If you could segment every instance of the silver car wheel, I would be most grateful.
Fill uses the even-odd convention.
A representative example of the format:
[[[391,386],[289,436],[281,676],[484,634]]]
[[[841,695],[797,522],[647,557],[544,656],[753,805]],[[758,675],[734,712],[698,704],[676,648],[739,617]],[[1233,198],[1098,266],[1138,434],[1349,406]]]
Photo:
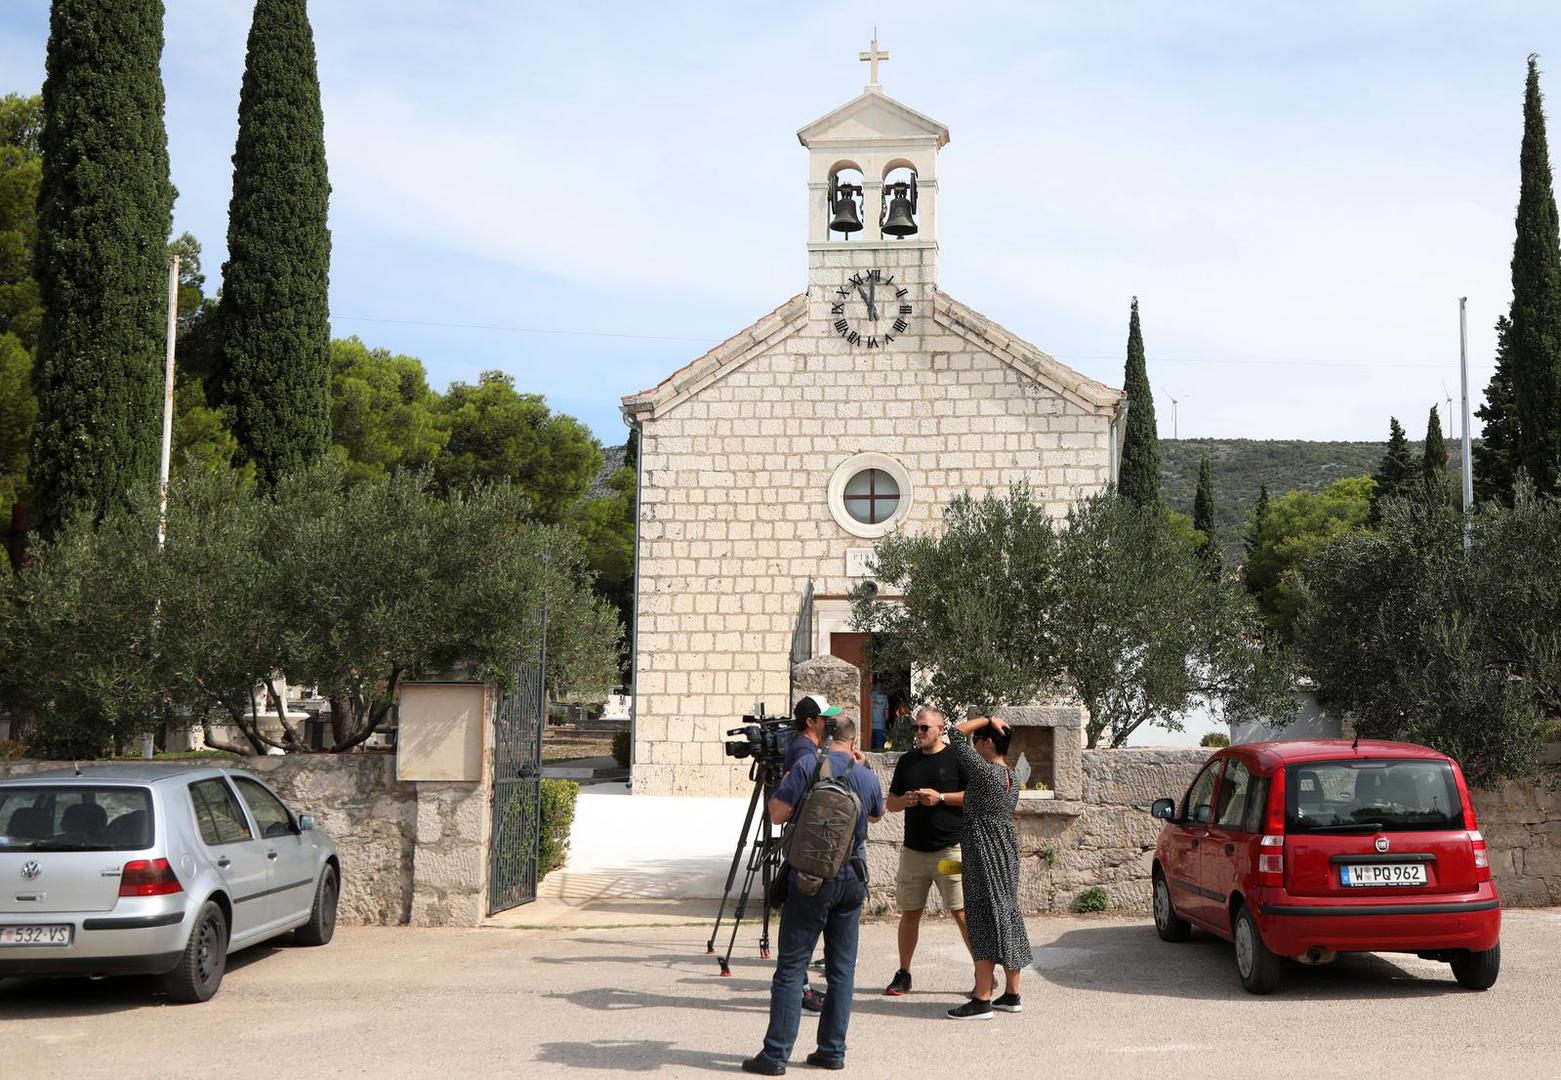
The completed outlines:
[[[1253,931],[1250,919],[1241,919],[1237,921],[1235,940],[1236,956],[1239,972],[1243,978],[1250,978],[1253,968],[1254,952]]]
[[[1163,877],[1156,877],[1154,887],[1154,914],[1157,926],[1160,930],[1164,931],[1168,929],[1172,912],[1167,883]]]

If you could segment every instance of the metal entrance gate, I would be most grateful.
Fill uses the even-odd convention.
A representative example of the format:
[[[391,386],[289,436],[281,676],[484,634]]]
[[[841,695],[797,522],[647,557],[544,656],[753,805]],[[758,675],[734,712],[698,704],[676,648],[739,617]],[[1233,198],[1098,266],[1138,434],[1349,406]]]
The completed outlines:
[[[493,791],[488,910],[489,915],[532,901],[536,898],[541,824],[541,743],[546,712],[542,662],[521,668],[514,689],[501,691],[495,715]]]

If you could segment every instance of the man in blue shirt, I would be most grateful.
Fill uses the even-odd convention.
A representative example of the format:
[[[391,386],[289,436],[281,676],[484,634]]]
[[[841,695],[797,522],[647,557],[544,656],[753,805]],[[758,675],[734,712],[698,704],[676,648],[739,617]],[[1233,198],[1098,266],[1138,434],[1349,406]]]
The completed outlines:
[[[855,828],[856,850],[838,875],[809,897],[793,881],[781,913],[777,967],[772,981],[769,1024],[761,1053],[742,1062],[743,1071],[764,1075],[784,1075],[802,1017],[800,995],[809,958],[821,934],[825,944],[826,974],[829,986],[818,1029],[818,1049],[806,1057],[808,1064],[829,1069],[843,1068],[854,983],[861,906],[866,898],[866,837],[868,824],[880,820],[885,812],[882,788],[873,772],[857,761],[855,722],[839,721],[829,749],[831,775],[844,778],[863,805]],[[772,822],[778,825],[788,822],[819,771],[817,754],[800,760],[787,774],[767,806]]]

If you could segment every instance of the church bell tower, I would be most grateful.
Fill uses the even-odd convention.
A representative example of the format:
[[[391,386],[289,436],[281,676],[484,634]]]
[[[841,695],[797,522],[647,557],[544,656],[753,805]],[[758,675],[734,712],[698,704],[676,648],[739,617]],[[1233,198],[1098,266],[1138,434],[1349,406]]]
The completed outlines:
[[[878,63],[889,58],[875,40],[859,58],[870,63],[870,81],[861,94],[800,130],[797,137],[809,153],[807,238],[810,320],[816,334],[840,339],[848,353],[914,350],[930,324],[937,274],[938,152],[950,139],[947,127],[887,96],[878,80]]]
[[[797,138],[809,152],[808,213],[809,250],[856,250],[865,246],[937,245],[938,151],[949,141],[948,127],[885,95],[878,77],[878,65],[890,55],[879,49],[876,37],[859,59],[870,63],[870,80],[862,94],[801,129]]]

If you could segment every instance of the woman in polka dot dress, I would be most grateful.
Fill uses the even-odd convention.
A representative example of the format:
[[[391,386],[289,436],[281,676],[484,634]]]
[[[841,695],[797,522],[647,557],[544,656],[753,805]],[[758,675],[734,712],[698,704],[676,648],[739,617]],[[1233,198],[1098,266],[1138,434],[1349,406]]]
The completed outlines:
[[[989,1020],[996,1011],[1021,1012],[1020,981],[1023,970],[1033,961],[1024,921],[1018,907],[1019,861],[1017,834],[1013,819],[1019,795],[1018,782],[1003,760],[1012,736],[1012,728],[1000,719],[976,717],[949,728],[950,746],[964,764],[969,779],[963,801],[962,866],[969,945],[975,964],[975,995],[963,1005],[948,1011],[950,1019]],[[995,968],[1000,964],[1006,972],[1006,993],[993,1000]]]

